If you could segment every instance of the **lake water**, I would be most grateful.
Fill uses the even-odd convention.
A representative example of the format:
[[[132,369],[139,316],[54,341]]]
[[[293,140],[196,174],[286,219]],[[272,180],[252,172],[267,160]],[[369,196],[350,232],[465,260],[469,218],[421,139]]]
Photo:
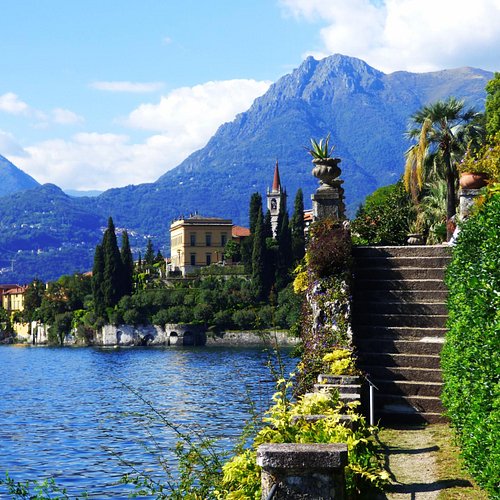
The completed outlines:
[[[274,385],[267,363],[269,354],[258,348],[125,348],[115,349],[0,346],[0,367],[2,375],[0,394],[0,476],[4,478],[6,470],[16,481],[31,479],[41,480],[51,476],[73,496],[86,491],[94,498],[127,498],[130,487],[117,484],[123,473],[131,470],[123,462],[131,462],[153,474],[161,473],[154,456],[146,448],[160,449],[169,463],[173,455],[170,451],[177,440],[174,432],[159,421],[149,419],[153,413],[144,399],[172,422],[193,435],[193,426],[198,426],[206,436],[218,438],[220,446],[230,450],[249,418],[250,396],[261,413],[268,408]],[[284,354],[288,372],[295,363]],[[5,492],[0,488],[0,497],[4,498]]]

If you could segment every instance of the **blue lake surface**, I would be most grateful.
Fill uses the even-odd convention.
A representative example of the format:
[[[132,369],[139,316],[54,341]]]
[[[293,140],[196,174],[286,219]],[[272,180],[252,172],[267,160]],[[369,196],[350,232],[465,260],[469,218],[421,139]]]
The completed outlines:
[[[182,430],[194,436],[199,432],[218,439],[218,446],[230,450],[250,417],[250,397],[261,414],[269,407],[270,397],[274,391],[274,382],[267,364],[270,355],[260,348],[121,348],[117,349],[32,347],[28,346],[0,346],[0,368],[2,375],[0,394],[0,476],[4,478],[6,470],[14,480],[42,480],[51,476],[74,497],[88,491],[90,498],[127,498],[131,488],[117,483],[125,472],[130,472],[129,462],[154,475],[162,475],[154,453],[147,452],[148,447],[162,452],[168,464],[173,465],[172,448],[178,439],[172,429],[155,418],[146,401]],[[288,372],[296,364],[284,352],[283,356]],[[0,498],[7,498],[5,491],[0,488]]]

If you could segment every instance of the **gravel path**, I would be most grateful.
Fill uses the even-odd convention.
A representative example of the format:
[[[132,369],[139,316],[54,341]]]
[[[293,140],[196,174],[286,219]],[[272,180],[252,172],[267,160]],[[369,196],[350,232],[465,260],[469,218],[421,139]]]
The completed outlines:
[[[387,434],[383,434],[382,439],[386,455],[386,466],[392,476],[392,483],[386,495],[379,497],[393,500],[435,500],[442,487],[435,474],[436,466],[436,454],[438,447],[429,432],[424,428],[403,429]],[[393,443],[397,432],[397,445]]]

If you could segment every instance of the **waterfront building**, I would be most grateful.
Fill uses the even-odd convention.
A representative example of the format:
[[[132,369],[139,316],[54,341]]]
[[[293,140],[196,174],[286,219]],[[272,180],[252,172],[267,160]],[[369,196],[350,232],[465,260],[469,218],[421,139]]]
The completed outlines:
[[[24,294],[27,287],[16,284],[0,284],[0,289],[1,307],[10,313],[24,310]]]
[[[189,274],[198,268],[216,263],[225,263],[224,250],[229,240],[233,239],[239,243],[245,237],[249,235],[248,229],[238,226],[233,226],[232,220],[213,217],[206,217],[196,214],[185,218],[181,218],[172,222],[170,227],[171,249],[171,254],[169,266],[170,271],[181,271],[183,275]]]

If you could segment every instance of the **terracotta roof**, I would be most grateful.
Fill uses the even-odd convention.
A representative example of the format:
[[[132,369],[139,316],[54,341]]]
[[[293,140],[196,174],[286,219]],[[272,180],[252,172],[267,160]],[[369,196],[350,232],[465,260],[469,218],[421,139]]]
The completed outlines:
[[[240,226],[234,225],[232,229],[232,236],[235,237],[245,237],[250,236],[250,230],[247,228]]]
[[[11,295],[24,293],[26,289],[26,287],[22,286],[18,286],[14,288],[11,288],[3,292],[3,295]]]
[[[303,215],[304,221],[312,221],[313,219],[313,214],[312,210],[305,210]]]

